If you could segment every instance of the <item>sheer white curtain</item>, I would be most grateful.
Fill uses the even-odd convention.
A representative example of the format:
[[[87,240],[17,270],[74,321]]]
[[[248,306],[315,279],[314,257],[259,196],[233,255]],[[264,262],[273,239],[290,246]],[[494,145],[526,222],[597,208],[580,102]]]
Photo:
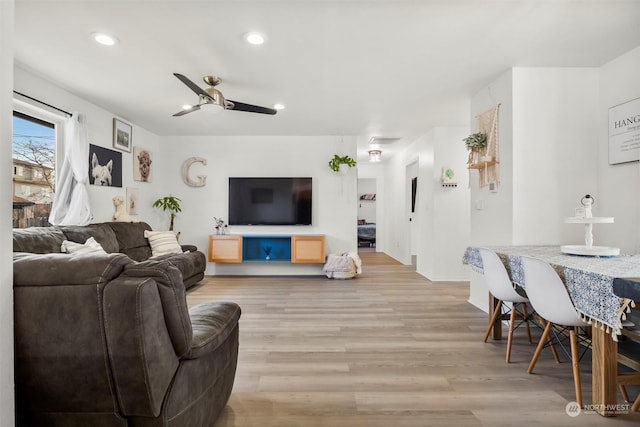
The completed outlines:
[[[56,169],[58,174],[56,190],[49,221],[52,225],[85,225],[89,223],[92,217],[90,209],[88,194],[88,161],[89,149],[83,116],[75,112],[72,117],[68,118],[64,124],[64,155],[61,167]]]

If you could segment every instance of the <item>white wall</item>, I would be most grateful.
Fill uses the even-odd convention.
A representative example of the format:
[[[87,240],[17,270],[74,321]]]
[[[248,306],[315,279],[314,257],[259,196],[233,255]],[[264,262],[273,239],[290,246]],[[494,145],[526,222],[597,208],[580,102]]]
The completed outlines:
[[[640,253],[640,171],[638,162],[613,165],[608,164],[608,109],[614,106],[640,97],[640,85],[637,80],[640,73],[640,47],[631,51],[604,65],[601,69],[599,86],[601,95],[598,107],[598,163],[597,172],[599,181],[598,198],[594,207],[594,214],[614,217],[616,223],[602,226],[602,232],[594,227],[594,238],[595,244],[618,247],[625,253]]]
[[[14,346],[13,333],[12,250],[10,241],[12,212],[10,201],[12,197],[12,142],[12,113],[13,105],[12,101],[13,79],[14,0],[9,0],[0,1],[0,145],[2,153],[0,157],[0,169],[5,175],[5,179],[0,179],[0,200],[5,200],[0,205],[0,232],[6,239],[0,247],[0,281],[3,291],[0,295],[0,426],[11,427],[15,425],[14,414]]]
[[[469,274],[461,262],[461,257],[469,243],[470,225],[470,209],[468,179],[466,164],[467,152],[462,139],[469,134],[469,129],[466,125],[459,127],[437,127],[427,134],[427,138],[421,142],[419,179],[418,188],[424,188],[419,195],[427,200],[419,199],[419,228],[417,272],[434,281],[457,281],[468,280]],[[444,167],[452,167],[456,172],[458,187],[442,187],[442,172]]]
[[[194,244],[206,251],[209,235],[214,233],[214,217],[228,218],[228,177],[296,176],[313,178],[312,226],[230,226],[230,233],[311,234],[325,234],[327,254],[357,250],[357,174],[355,168],[351,168],[346,176],[331,171],[326,164],[335,154],[356,156],[355,139],[317,136],[237,136],[232,137],[161,137],[162,156],[158,158],[157,169],[165,172],[156,175],[161,190],[156,189],[157,196],[172,194],[182,199],[183,212],[177,217],[175,229],[181,232],[181,241]],[[207,274],[276,274],[280,275],[307,274],[322,274],[322,265],[242,264],[208,263]],[[181,181],[180,170],[183,161],[192,156],[207,158],[207,165],[195,167],[191,174],[207,175],[206,187],[189,187]]]
[[[139,146],[149,149],[156,155],[161,155],[156,136],[133,123],[82,99],[77,96],[66,91],[44,79],[16,66],[14,84],[15,90],[70,112],[77,111],[85,115],[85,120],[89,143],[95,145],[118,151],[112,147],[112,134],[113,118],[118,118],[132,125],[132,138],[133,146]],[[89,196],[93,217],[92,222],[99,222],[110,221],[115,211],[112,198],[117,195],[125,196],[126,187],[139,188],[139,215],[135,218],[147,222],[154,228],[159,227],[161,218],[156,209],[150,207],[161,191],[153,191],[154,184],[133,181],[133,152],[129,153],[121,151],[122,155],[123,187],[105,187],[89,185]]]
[[[468,134],[468,127],[436,127],[414,141],[385,163],[385,203],[381,205],[384,209],[387,244],[385,248],[386,253],[406,264],[411,263],[411,242],[409,218],[410,195],[406,172],[408,167],[417,161],[418,191],[416,210],[414,217],[416,219],[417,261],[416,271],[431,280],[438,281],[459,281],[468,279],[468,272],[461,263],[461,257],[469,243],[469,191],[467,187],[466,159],[467,155],[462,138]],[[447,166],[455,169],[458,175],[459,184],[458,188],[444,188],[441,184],[442,168]]]
[[[595,215],[610,216],[601,209],[597,180],[598,124],[598,68],[514,68],[513,73],[513,113],[512,117],[513,141],[513,158],[501,157],[501,167],[512,161],[513,175],[513,203],[512,244],[518,245],[535,244],[584,244],[584,225],[564,224],[564,217],[574,216],[574,208],[581,206],[580,201],[584,195],[589,194],[596,198]],[[594,240],[597,245],[600,233],[609,232],[608,225],[594,227]]]
[[[417,155],[414,151],[410,153],[405,148],[384,163],[384,180],[383,185],[385,197],[384,201],[377,201],[385,208],[383,227],[377,228],[377,236],[383,236],[385,243],[384,252],[404,264],[411,264],[409,224],[407,213],[410,201],[407,197],[406,166],[417,160]],[[379,218],[378,225],[382,222]],[[417,188],[421,188],[420,183]]]
[[[512,243],[513,201],[513,165],[511,161],[513,133],[512,128],[512,113],[513,81],[512,70],[508,70],[471,98],[470,119],[471,126],[470,133],[478,131],[476,116],[500,104],[498,128],[500,157],[500,184],[498,193],[491,193],[487,187],[479,188],[478,183],[478,170],[471,171],[470,186],[470,204],[471,208],[470,225],[470,240],[473,245],[489,245],[508,244]]]

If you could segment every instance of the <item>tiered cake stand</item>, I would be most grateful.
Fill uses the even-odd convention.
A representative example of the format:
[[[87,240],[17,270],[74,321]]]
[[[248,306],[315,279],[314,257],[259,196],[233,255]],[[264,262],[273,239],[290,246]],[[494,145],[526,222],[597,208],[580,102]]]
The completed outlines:
[[[615,247],[595,246],[593,244],[593,224],[597,224],[614,223],[614,217],[593,217],[587,218],[569,217],[565,219],[565,223],[584,224],[585,228],[585,245],[567,245],[561,246],[561,252],[574,255],[595,256],[616,256],[620,254],[620,249]]]

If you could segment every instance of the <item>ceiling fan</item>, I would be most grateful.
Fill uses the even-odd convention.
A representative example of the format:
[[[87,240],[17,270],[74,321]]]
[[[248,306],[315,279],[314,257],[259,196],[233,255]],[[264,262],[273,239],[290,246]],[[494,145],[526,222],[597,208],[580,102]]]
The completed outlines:
[[[220,91],[214,87],[221,83],[221,79],[214,76],[204,76],[203,81],[210,86],[204,90],[183,75],[178,73],[173,73],[177,78],[199,96],[199,103],[172,115],[175,116],[181,116],[201,109],[213,112],[218,112],[224,110],[231,110],[274,115],[278,112],[275,109],[244,103],[226,99]]]

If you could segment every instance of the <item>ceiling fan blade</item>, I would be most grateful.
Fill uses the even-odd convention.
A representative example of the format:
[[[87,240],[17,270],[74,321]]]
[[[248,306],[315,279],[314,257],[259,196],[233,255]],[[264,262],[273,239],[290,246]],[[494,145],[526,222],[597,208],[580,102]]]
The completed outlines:
[[[239,102],[227,99],[227,101],[234,105],[228,105],[226,109],[233,110],[242,111],[256,113],[274,115],[278,112],[275,109],[258,106]]]
[[[174,117],[180,116],[196,111],[200,109],[200,107],[199,105],[195,105],[188,109],[185,109],[177,113],[173,114]]]
[[[199,95],[204,96],[210,99],[210,95],[205,91],[189,79],[183,75],[178,73],[173,73],[174,75],[194,92]]]

